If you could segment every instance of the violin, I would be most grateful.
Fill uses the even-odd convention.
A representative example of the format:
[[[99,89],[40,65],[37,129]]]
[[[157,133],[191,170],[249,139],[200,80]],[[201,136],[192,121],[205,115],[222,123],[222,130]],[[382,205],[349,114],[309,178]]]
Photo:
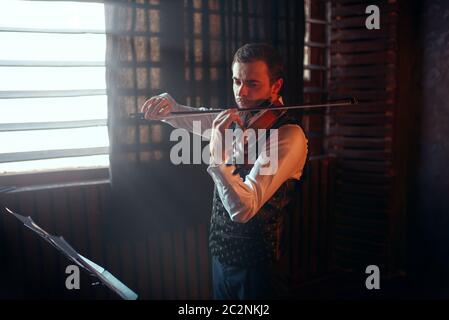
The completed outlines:
[[[255,140],[251,146],[249,144],[251,141],[248,141],[248,135],[243,135],[243,164],[239,164],[235,163],[235,157],[233,163],[237,167],[233,172],[234,175],[238,173],[245,173],[245,171],[249,171],[253,165],[256,159],[250,159],[248,154],[251,147],[255,151],[260,137],[258,134],[260,129],[266,130],[272,128],[273,126],[288,110],[284,108],[283,109],[281,104],[276,104],[267,99],[256,108],[264,108],[260,111],[252,111],[252,113],[256,113],[245,123],[243,130],[253,129],[255,131],[251,131],[255,134]],[[243,112],[247,111],[248,109],[242,109]],[[255,153],[256,158],[258,153]],[[253,109],[255,108],[248,108]]]
[[[265,130],[271,129],[280,118],[286,114],[289,109],[300,109],[299,106],[286,107],[282,105],[277,101],[277,103],[266,100],[256,107],[243,109],[239,110],[239,112],[251,111],[252,112],[258,112],[251,117],[250,117],[243,130],[253,129],[255,134],[255,142],[259,148],[259,138],[258,134],[260,129],[264,129],[263,133],[268,133]],[[233,165],[237,166],[233,173],[233,174],[242,173],[251,169],[256,159],[249,159],[248,155],[250,148],[255,149],[255,145],[249,146],[248,135],[243,135],[243,155],[244,159],[243,164],[236,164],[234,157]],[[357,103],[354,99],[346,101],[335,101],[325,104],[317,105],[301,106],[301,109],[307,108],[312,109],[321,108],[325,106],[336,106],[351,105]],[[261,138],[265,139],[268,138],[269,134],[268,134]],[[256,158],[258,154],[256,151]]]
[[[277,105],[270,101],[271,100],[266,100],[259,105],[258,108],[263,108],[263,112],[253,111],[251,112],[258,112],[250,118],[244,129],[268,129],[273,126],[276,121],[287,112],[287,109],[283,108],[282,109],[282,105]],[[248,109],[244,109],[240,112],[245,112],[253,107]]]

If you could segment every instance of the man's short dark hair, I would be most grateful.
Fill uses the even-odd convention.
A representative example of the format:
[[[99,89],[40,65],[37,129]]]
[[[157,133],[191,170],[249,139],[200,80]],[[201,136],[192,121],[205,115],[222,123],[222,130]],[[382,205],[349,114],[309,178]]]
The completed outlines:
[[[236,62],[245,63],[255,62],[260,60],[265,62],[268,68],[270,78],[270,82],[273,83],[280,78],[283,78],[283,63],[282,59],[276,49],[272,46],[268,44],[264,43],[248,43],[238,49],[235,54],[232,65]]]

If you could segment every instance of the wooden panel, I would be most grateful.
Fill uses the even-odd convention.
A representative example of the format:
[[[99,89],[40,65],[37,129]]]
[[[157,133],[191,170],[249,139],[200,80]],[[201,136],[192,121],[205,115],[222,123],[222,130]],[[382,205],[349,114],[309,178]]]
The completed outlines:
[[[336,224],[336,246],[341,248],[345,247],[343,243],[340,243],[340,239],[344,238],[348,239],[347,242],[362,239],[374,239],[378,242],[385,241],[387,233],[386,229],[379,228],[378,226],[372,225],[365,221],[361,223],[356,223],[353,221],[344,220]],[[366,250],[364,253],[367,257],[374,252]],[[342,220],[341,216],[337,214],[336,217],[337,221]],[[348,250],[351,250],[355,248],[348,247]]]
[[[162,232],[160,236],[161,256],[161,267],[163,271],[162,275],[163,277],[163,284],[164,291],[163,299],[175,299],[176,295],[176,291],[174,271],[173,250],[171,236],[171,234],[167,232]]]
[[[329,135],[341,135],[345,136],[366,137],[383,137],[391,132],[391,127],[385,126],[365,126],[361,127],[353,126],[347,126],[339,125],[337,126],[332,126],[329,131]]]
[[[41,275],[43,285],[42,289],[48,296],[57,296],[55,281],[60,277],[54,277],[54,274],[45,271],[50,270],[65,270],[59,264],[60,260],[58,259],[58,255],[52,247],[42,242],[42,254],[40,258],[40,265],[45,266],[45,270]],[[35,198],[36,202],[35,213],[36,211],[35,222],[50,232],[53,232],[54,228],[52,225],[53,220],[50,199],[48,190],[44,190],[37,193]],[[40,239],[36,239],[36,241],[40,241]]]
[[[88,241],[90,245],[90,256],[101,265],[105,260],[103,252],[102,243],[102,233],[99,227],[104,222],[102,218],[104,213],[101,208],[100,190],[99,189],[103,186],[86,186],[83,191],[84,195],[86,211],[86,217],[87,221],[86,226],[88,230]]]
[[[395,92],[391,91],[383,90],[363,90],[359,89],[347,88],[340,86],[329,94],[329,99],[341,99],[349,97],[347,96],[352,96],[362,102],[371,101],[369,102],[376,101],[390,101],[396,98]]]
[[[198,250],[199,267],[200,293],[200,299],[207,299],[212,296],[211,287],[211,279],[210,264],[208,244],[208,225],[199,225],[197,228],[198,246],[197,250]]]
[[[328,151],[337,155],[336,194],[336,260],[338,265],[349,268],[365,263],[381,265],[387,264],[387,247],[389,239],[388,230],[392,212],[391,207],[391,196],[393,192],[393,151],[397,79],[398,56],[397,51],[397,24],[399,20],[396,1],[370,1],[365,4],[359,1],[345,0],[333,0],[332,5],[332,17],[331,74],[329,86],[329,96],[335,98],[342,96],[353,96],[363,103],[354,107],[329,114]],[[382,18],[380,30],[366,30],[365,25],[365,7],[371,4],[379,6]]]
[[[367,53],[347,54],[349,53],[341,54],[336,54],[332,56],[332,60],[333,66],[351,66],[356,65],[389,64],[395,63],[397,58],[395,51],[382,51],[384,52]]]
[[[364,173],[354,171],[348,174],[348,170],[338,170],[337,175],[338,179],[343,182],[347,181],[354,182],[364,182],[369,181],[372,185],[381,184],[390,184],[392,180],[392,175],[390,174],[369,173],[363,172]]]
[[[384,102],[375,102],[374,103],[368,102],[360,102],[355,106],[348,106],[343,109],[330,112],[326,115],[333,116],[328,120],[334,121],[333,117],[346,116],[354,115],[359,116],[363,119],[363,116],[368,115],[380,115],[378,114],[386,115],[394,117],[392,110],[395,106],[393,104]]]
[[[369,223],[371,222],[381,224],[385,224],[385,219],[386,215],[384,210],[379,210],[375,208],[370,208],[370,210],[364,210],[357,207],[353,205],[349,206],[345,206],[344,204],[339,204],[336,208],[337,213],[335,214],[339,216],[365,220]]]
[[[186,282],[187,276],[186,271],[187,257],[185,254],[184,242],[183,237],[183,233],[178,231],[174,235],[174,242],[175,258],[177,262],[176,267],[176,273],[177,295],[177,299],[187,299],[188,295]]]
[[[373,150],[348,149],[339,149],[337,150],[333,150],[333,153],[343,159],[348,159],[371,160],[379,160],[390,159],[391,157],[391,151]]]
[[[372,1],[368,4],[352,4],[347,1],[347,5],[343,5],[345,1],[333,1],[332,12],[332,17],[334,18],[338,17],[357,16],[365,16],[366,18],[365,10],[368,5],[373,4],[377,5],[382,13],[393,12],[397,11],[397,3],[392,3],[386,0],[380,0]]]
[[[392,116],[385,114],[372,114],[354,115],[344,114],[342,115],[336,115],[331,118],[331,123],[346,124],[369,125],[376,125],[389,124],[392,120]]]
[[[162,292],[163,288],[161,278],[161,270],[160,257],[158,243],[158,238],[155,234],[151,234],[148,238],[147,244],[148,256],[147,260],[149,264],[150,278],[150,289],[151,294],[149,298],[156,299],[160,299],[163,297]]]
[[[136,267],[138,275],[137,287],[134,289],[139,292],[140,298],[148,299],[151,297],[150,290],[151,285],[150,280],[150,275],[148,269],[149,263],[147,255],[148,250],[145,241],[141,241],[135,245],[135,254],[137,258],[136,261]]]
[[[394,79],[389,79],[385,77],[362,77],[364,78],[350,79],[345,80],[344,84],[344,88],[363,89],[377,89],[375,90],[383,89],[386,87],[393,88],[395,85]],[[343,84],[333,84],[329,86],[330,90],[337,90]]]
[[[189,276],[190,274],[189,281],[189,296],[193,299],[198,299],[200,294],[199,281],[199,277],[201,276],[198,272],[198,263],[196,257],[196,250],[197,244],[196,242],[194,230],[190,229],[186,229],[185,238],[187,249],[187,259],[188,263],[187,268]]]
[[[136,256],[134,253],[134,244],[121,243],[118,248],[119,262],[121,267],[120,278],[122,282],[126,283],[126,285],[135,291],[138,287],[137,282],[141,280],[137,278],[136,270],[137,270],[136,260]]]
[[[335,145],[338,144],[338,148],[363,148],[376,149],[391,150],[391,141],[381,138],[360,138],[344,137],[334,136],[329,138],[329,142],[334,146],[329,148],[330,149],[335,150]]]
[[[341,19],[332,21],[332,27],[337,29],[356,28],[360,28],[361,26],[365,26],[366,19],[367,15],[366,14],[362,16],[350,17],[346,17],[345,19]],[[397,22],[397,16],[394,14],[381,14],[380,17],[380,22],[381,28],[384,26],[395,25]]]
[[[1,240],[0,245],[0,255],[2,262],[0,269],[3,269],[3,276],[12,283],[14,283],[14,292],[11,287],[11,293],[13,297],[25,297],[29,294],[24,287],[18,284],[17,278],[30,284],[28,272],[28,266],[26,262],[26,257],[25,248],[23,240],[23,226],[15,221],[13,217],[7,216],[3,213],[3,205],[13,210],[18,210],[19,207],[17,195],[11,196],[7,198],[5,195],[0,193],[0,202],[2,206],[1,210],[2,214],[0,218],[0,236]],[[3,283],[4,290],[8,290],[5,287],[5,283]]]
[[[382,76],[388,74],[394,73],[395,69],[394,65],[385,66],[380,67],[376,66],[355,66],[349,67],[351,66],[340,67],[332,66],[331,77],[334,82],[337,78],[346,77],[369,77]]]
[[[384,220],[388,217],[388,213],[390,213],[389,209],[385,210],[384,209],[372,208],[366,208],[362,206],[358,206],[355,204],[351,204],[347,205],[343,203],[338,203],[335,205],[337,212],[343,212],[347,215],[353,216],[357,216],[362,218],[373,219],[380,219]]]
[[[339,168],[343,170],[347,170],[348,174],[352,174],[352,171],[361,171],[365,173],[368,172],[385,174],[389,172],[391,167],[391,163],[387,161],[381,161],[377,162],[373,161],[368,161],[340,160],[339,163]]]
[[[333,180],[334,174],[333,169],[335,165],[333,158],[327,157],[326,158],[309,160],[304,172],[300,186],[297,191],[297,197],[291,214],[287,216],[286,227],[287,247],[286,256],[287,264],[286,269],[290,279],[288,286],[296,285],[298,286],[317,277],[322,276],[333,270],[334,242],[334,221],[333,192],[334,184]]]
[[[376,196],[387,196],[391,191],[391,186],[387,185],[378,185],[366,184],[358,183],[360,184],[338,181],[337,186],[342,192],[346,193],[371,195]]]
[[[61,235],[79,251],[108,270],[132,289],[136,291],[141,299],[207,299],[211,297],[211,278],[208,245],[208,226],[204,224],[192,226],[179,230],[168,230],[150,234],[147,238],[137,242],[114,239],[120,235],[106,233],[107,212],[110,190],[108,185],[91,185],[23,192],[9,195],[5,203],[20,213],[31,216],[41,225],[57,235]],[[330,178],[335,175],[331,171],[334,165],[330,158],[311,160],[310,165],[304,175],[304,182],[298,190],[298,201],[293,212],[288,218],[287,238],[291,239],[286,257],[288,273],[296,281],[300,282],[325,273],[332,269],[333,257],[333,211],[331,203],[333,183]],[[65,275],[64,271],[69,262],[36,236],[13,219],[8,219],[6,251],[15,254],[7,258],[20,274],[21,282],[16,284],[18,290],[23,296],[36,297],[54,297],[74,299],[120,299],[113,293],[102,286],[90,286],[91,279],[83,276],[82,289],[76,292],[70,292],[64,288]],[[5,230],[5,220],[0,226]]]
[[[32,292],[38,292],[41,287],[45,288],[41,276],[44,272],[41,253],[42,251],[42,243],[38,236],[22,228],[22,238],[24,242],[24,250],[23,252],[27,266],[27,274],[29,281],[28,282]],[[35,213],[34,194],[28,193],[25,194],[21,194],[19,198],[20,203],[18,209],[20,213],[25,213],[22,215],[29,215],[39,223]],[[19,258],[19,252],[14,258]]]
[[[365,28],[364,29],[346,30],[333,30],[331,40],[333,42],[339,41],[370,40],[384,40],[389,38],[395,35],[397,31],[395,27],[391,26],[375,30],[369,30]]]
[[[320,229],[318,224],[319,212],[319,205],[318,201],[319,195],[319,190],[320,184],[316,182],[320,181],[319,177],[320,163],[318,161],[310,163],[311,167],[311,195],[308,200],[311,202],[310,213],[310,250],[309,267],[310,273],[313,278],[317,273],[317,267],[318,259],[317,255],[319,246],[318,239],[318,230]]]

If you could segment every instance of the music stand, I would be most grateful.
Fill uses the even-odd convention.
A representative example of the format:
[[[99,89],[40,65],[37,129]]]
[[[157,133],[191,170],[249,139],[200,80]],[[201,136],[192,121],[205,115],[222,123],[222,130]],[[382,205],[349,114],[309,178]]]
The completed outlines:
[[[92,276],[96,277],[100,282],[109,288],[125,300],[136,300],[139,296],[106,270],[80,254],[76,252],[74,248],[68,244],[62,236],[55,236],[50,234],[37,225],[30,216],[25,217],[5,207],[7,211],[23,223],[27,227],[42,237],[45,241],[49,243],[70,260],[75,263]]]

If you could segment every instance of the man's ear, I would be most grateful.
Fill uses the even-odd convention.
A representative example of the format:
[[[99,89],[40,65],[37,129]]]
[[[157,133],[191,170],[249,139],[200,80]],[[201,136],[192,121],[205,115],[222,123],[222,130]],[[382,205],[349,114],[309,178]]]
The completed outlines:
[[[272,88],[272,95],[278,96],[283,84],[283,80],[282,78],[278,78],[273,84],[271,90]]]

